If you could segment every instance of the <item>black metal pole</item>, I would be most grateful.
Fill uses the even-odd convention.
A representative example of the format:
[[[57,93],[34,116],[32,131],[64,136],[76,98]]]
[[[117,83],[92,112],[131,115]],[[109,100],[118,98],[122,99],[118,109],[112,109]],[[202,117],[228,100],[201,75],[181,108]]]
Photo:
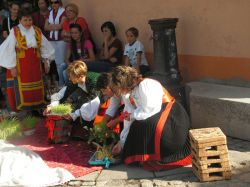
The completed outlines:
[[[149,23],[153,32],[153,38],[154,60],[154,69],[152,73],[152,77],[157,80],[161,82],[162,85],[166,87],[171,94],[186,108],[185,87],[181,83],[182,78],[179,71],[178,62],[176,42],[176,36],[175,31],[176,25],[178,21],[178,18],[163,18],[161,19],[157,19],[149,20]]]

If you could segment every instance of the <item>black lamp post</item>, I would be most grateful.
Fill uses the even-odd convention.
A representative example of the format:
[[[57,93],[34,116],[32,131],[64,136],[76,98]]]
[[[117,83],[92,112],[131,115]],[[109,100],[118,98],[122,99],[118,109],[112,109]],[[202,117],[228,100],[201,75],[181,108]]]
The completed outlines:
[[[165,18],[161,19],[148,20],[153,32],[153,36],[154,58],[154,69],[152,73],[152,77],[161,82],[163,86],[165,86],[172,95],[186,108],[185,89],[181,82],[182,79],[179,71],[177,54],[176,39],[175,29],[178,18]]]

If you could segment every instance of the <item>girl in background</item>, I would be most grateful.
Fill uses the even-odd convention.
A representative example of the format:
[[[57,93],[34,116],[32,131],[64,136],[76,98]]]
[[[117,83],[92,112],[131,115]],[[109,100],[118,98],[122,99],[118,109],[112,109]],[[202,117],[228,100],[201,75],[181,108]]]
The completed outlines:
[[[95,60],[95,56],[92,42],[84,37],[84,33],[81,26],[77,24],[71,24],[70,27],[71,38],[71,42],[68,44],[67,49],[64,66],[61,66],[60,73],[64,74],[60,76],[64,77],[63,78],[66,83],[68,79],[67,77],[67,73],[66,69],[69,64],[76,60],[80,60],[86,62]]]

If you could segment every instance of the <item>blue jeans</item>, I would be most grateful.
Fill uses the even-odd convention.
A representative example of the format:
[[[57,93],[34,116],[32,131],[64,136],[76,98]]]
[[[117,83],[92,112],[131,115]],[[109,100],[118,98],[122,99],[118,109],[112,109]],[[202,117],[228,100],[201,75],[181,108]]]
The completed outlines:
[[[68,65],[64,63],[60,65],[58,74],[59,76],[59,80],[61,80],[62,81],[60,85],[58,86],[63,86],[68,80],[67,71],[67,67]]]

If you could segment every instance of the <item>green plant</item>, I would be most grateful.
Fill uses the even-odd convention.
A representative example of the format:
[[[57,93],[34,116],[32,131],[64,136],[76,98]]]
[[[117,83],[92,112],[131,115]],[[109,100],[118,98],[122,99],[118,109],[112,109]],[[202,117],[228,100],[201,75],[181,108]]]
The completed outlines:
[[[30,116],[25,117],[24,120],[23,118],[21,122],[23,129],[31,129],[36,128],[34,127],[38,124],[37,123],[40,119],[36,117]]]
[[[0,123],[0,139],[7,140],[11,139],[11,138],[20,136],[22,135],[20,123],[16,118],[11,118],[9,119],[3,119]]]
[[[107,127],[105,122],[101,122],[99,123],[94,125],[93,128],[87,128],[85,129],[89,130],[89,138],[88,143],[96,143],[100,145],[107,146],[105,145],[113,144],[118,140],[119,136],[119,135],[112,130]]]
[[[60,115],[66,115],[71,113],[73,109],[72,110],[72,105],[70,104],[59,104],[59,105],[51,107],[51,114]]]

